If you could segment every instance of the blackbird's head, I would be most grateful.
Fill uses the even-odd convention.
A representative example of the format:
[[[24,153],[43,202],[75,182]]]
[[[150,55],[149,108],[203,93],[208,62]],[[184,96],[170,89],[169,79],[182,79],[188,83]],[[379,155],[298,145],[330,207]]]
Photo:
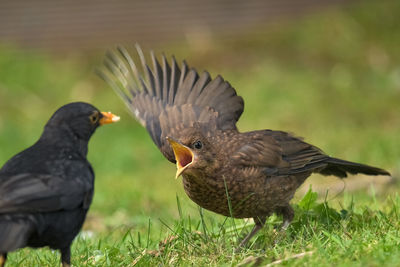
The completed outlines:
[[[59,129],[63,129],[67,130],[72,133],[79,139],[87,141],[89,140],[91,136],[99,126],[119,121],[119,117],[109,112],[101,112],[96,108],[88,103],[80,102],[73,102],[65,105],[58,109],[52,116],[46,125],[46,128]]]
[[[176,177],[177,179],[183,172],[190,173],[195,173],[196,171],[205,172],[213,169],[217,163],[214,151],[214,147],[210,141],[198,128],[192,127],[194,128],[188,128],[182,131],[177,139],[166,137],[171,146],[174,152],[175,157],[177,166],[177,170]]]

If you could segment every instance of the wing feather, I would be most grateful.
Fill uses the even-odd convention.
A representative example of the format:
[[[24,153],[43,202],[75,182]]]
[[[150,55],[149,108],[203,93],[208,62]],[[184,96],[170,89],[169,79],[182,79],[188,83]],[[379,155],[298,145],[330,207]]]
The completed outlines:
[[[236,164],[255,167],[265,167],[268,173],[283,175],[289,175],[299,173],[318,171],[324,168],[329,164],[326,161],[331,158],[323,153],[320,149],[305,142],[300,139],[295,137],[288,133],[280,131],[263,130],[245,133],[242,141],[235,152],[232,157]],[[271,168],[276,170],[271,172]]]
[[[67,179],[50,175],[44,175],[23,173],[10,176],[4,176],[0,177],[0,214],[5,213],[28,212],[49,212],[74,209],[79,206],[83,206],[88,194],[93,194],[93,188],[89,188],[81,178]]]
[[[175,162],[172,151],[166,140],[167,135],[173,137],[180,130],[201,123],[206,126],[208,131],[221,130],[236,130],[236,123],[243,111],[243,100],[230,85],[219,75],[213,80],[208,72],[203,72],[200,76],[195,68],[190,68],[184,60],[180,68],[173,56],[170,65],[165,56],[161,55],[161,64],[152,51],[150,54],[152,69],[147,63],[143,52],[140,47],[135,45],[139,59],[136,63],[131,57],[125,48],[119,48],[107,53],[104,64],[105,68],[100,73],[101,77],[108,83],[121,98],[138,121],[146,128],[154,142],[169,161]],[[142,72],[138,70],[137,65],[141,65]]]

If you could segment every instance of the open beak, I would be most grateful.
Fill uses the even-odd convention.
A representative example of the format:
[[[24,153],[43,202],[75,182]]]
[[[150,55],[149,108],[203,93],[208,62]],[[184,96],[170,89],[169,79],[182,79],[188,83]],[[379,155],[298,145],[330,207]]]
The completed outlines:
[[[179,143],[173,139],[169,137],[167,137],[167,139],[171,146],[174,152],[175,157],[177,166],[176,178],[178,178],[188,166],[192,163],[194,159],[194,155],[190,148],[186,146]]]
[[[110,112],[101,112],[102,116],[99,121],[100,126],[101,125],[108,124],[112,123],[117,122],[120,120],[120,117],[115,115]]]

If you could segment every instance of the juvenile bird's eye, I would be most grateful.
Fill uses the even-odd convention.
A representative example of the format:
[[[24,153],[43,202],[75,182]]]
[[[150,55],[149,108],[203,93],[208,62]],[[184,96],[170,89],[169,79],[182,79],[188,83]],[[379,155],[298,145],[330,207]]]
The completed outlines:
[[[193,143],[193,147],[197,149],[201,149],[203,146],[202,142],[201,141],[197,141]]]
[[[92,123],[93,124],[97,123],[99,119],[99,114],[100,113],[96,112],[94,113],[89,117]]]

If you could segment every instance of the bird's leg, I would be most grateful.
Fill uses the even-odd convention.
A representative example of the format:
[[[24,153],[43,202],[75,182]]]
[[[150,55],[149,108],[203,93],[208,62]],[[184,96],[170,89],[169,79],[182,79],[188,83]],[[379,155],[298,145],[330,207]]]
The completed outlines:
[[[7,259],[7,253],[0,253],[0,267],[4,267]]]
[[[277,215],[282,215],[283,219],[283,223],[281,224],[280,229],[277,233],[276,231],[276,237],[274,241],[275,246],[276,245],[279,244],[282,239],[285,234],[286,236],[286,231],[287,229],[294,217],[294,211],[292,207],[288,204],[285,206],[280,207],[276,210],[275,211]]]
[[[262,227],[262,225],[256,224],[253,228],[251,232],[243,239],[239,245],[239,248],[241,248],[245,246],[248,242]]]
[[[263,226],[266,220],[266,218],[264,217],[262,218],[253,218],[255,222],[255,224],[252,230],[240,243],[238,247],[235,251],[236,253],[240,251],[248,242]]]
[[[281,226],[281,230],[286,230],[290,224],[294,217],[294,211],[292,207],[288,204],[288,205],[281,207],[276,211],[277,214],[281,214],[283,218],[283,222]]]
[[[72,266],[70,264],[70,246],[67,247],[62,249],[60,249],[61,253],[61,257],[62,267],[68,267]]]

